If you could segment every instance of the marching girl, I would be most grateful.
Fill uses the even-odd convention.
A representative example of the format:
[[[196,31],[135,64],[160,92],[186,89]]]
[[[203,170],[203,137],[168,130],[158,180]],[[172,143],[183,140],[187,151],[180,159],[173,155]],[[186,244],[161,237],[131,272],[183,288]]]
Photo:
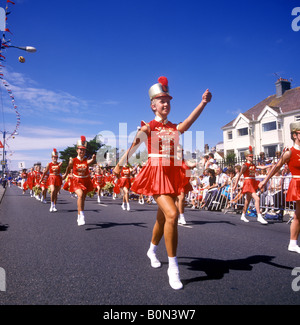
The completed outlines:
[[[168,81],[166,77],[160,77],[157,84],[154,84],[149,91],[149,95],[151,102],[151,108],[155,115],[155,119],[148,123],[142,122],[142,126],[132,144],[115,168],[114,173],[120,174],[121,166],[125,164],[143,140],[148,142],[148,162],[137,176],[131,190],[138,194],[143,194],[147,196],[153,196],[157,204],[158,208],[155,225],[154,225],[150,247],[147,253],[152,267],[156,268],[161,266],[160,262],[157,258],[156,253],[158,245],[164,235],[169,264],[168,271],[169,283],[172,288],[176,290],[180,289],[184,286],[180,280],[177,256],[178,231],[177,227],[178,217],[178,210],[175,203],[183,185],[180,173],[182,166],[175,158],[176,154],[176,149],[179,143],[179,135],[189,129],[192,124],[196,121],[207,104],[211,99],[212,95],[207,89],[203,95],[201,103],[194,109],[187,119],[183,122],[176,125],[167,120],[171,109],[170,102],[172,98],[169,94]]]
[[[113,192],[113,200],[115,200],[116,199],[118,194],[120,194],[119,178],[115,176],[113,176],[113,181],[114,185]]]
[[[131,186],[131,169],[127,163],[122,169],[121,174],[121,176],[119,180],[119,184],[118,184],[123,193],[122,208],[124,210],[130,211],[129,197],[129,193]],[[125,204],[126,202],[126,206],[125,208]]]
[[[96,167],[95,173],[93,179],[93,183],[95,190],[96,188],[97,194],[97,202],[100,203],[101,203],[100,194],[101,196],[101,190],[104,186],[105,185],[103,172],[98,164]]]
[[[40,183],[42,176],[41,168],[41,164],[39,163],[38,162],[35,166],[35,170],[33,172],[33,188],[40,188]],[[33,196],[38,200],[40,200],[40,194],[35,194],[35,192]]]
[[[89,165],[93,164],[96,159],[95,153],[89,161],[85,156],[87,144],[86,138],[82,135],[81,138],[77,143],[77,158],[70,158],[68,166],[64,175],[63,174],[63,179],[65,179],[69,173],[72,168],[73,170],[73,175],[69,190],[71,192],[75,192],[77,196],[77,204],[78,216],[77,220],[78,226],[85,225],[84,206],[85,200],[87,193],[93,191],[94,187],[90,176],[89,169]]]
[[[296,201],[296,209],[294,214],[294,218],[291,224],[290,229],[290,240],[288,250],[292,252],[300,253],[300,248],[297,242],[300,232],[300,166],[299,162],[300,152],[300,122],[295,122],[290,124],[291,137],[294,143],[291,149],[283,152],[276,165],[270,171],[264,180],[259,184],[259,188],[263,189],[271,177],[273,177],[281,168],[285,164],[287,164],[289,168],[292,175],[292,178],[289,185],[286,197],[286,202],[291,202]]]
[[[27,179],[27,173],[26,169],[23,169],[21,175],[21,189],[23,189],[23,194],[25,194],[26,188],[25,190],[24,185]]]
[[[46,184],[50,187],[51,195],[50,193],[51,199],[50,213],[51,212],[56,212],[57,210],[56,205],[58,193],[59,192],[62,185],[62,179],[61,172],[60,167],[61,169],[62,162],[58,163],[58,154],[56,149],[54,148],[52,152],[52,162],[48,163],[46,169],[43,174],[43,176],[48,173],[49,173],[48,183]]]
[[[253,149],[250,145],[248,150],[245,153],[246,163],[244,163],[237,177],[235,184],[233,188],[234,193],[236,189],[241,176],[244,175],[244,181],[242,189],[242,194],[245,195],[245,201],[244,206],[242,212],[241,220],[245,222],[249,222],[245,215],[251,200],[253,198],[255,202],[255,208],[257,212],[257,221],[263,224],[267,224],[269,223],[265,220],[260,212],[260,198],[258,194],[257,195],[259,181],[257,181],[255,177],[256,169],[267,169],[267,166],[256,166],[253,162]]]
[[[43,170],[43,173],[41,179],[40,185],[42,190],[41,195],[41,202],[46,204],[46,196],[48,188],[48,184],[47,182],[49,177],[49,173],[46,173],[46,166]]]
[[[24,181],[23,190],[23,195],[28,188],[30,191],[30,196],[33,197],[33,189],[32,191],[33,185],[33,174],[34,168],[33,166],[27,174],[27,178],[25,182]]]

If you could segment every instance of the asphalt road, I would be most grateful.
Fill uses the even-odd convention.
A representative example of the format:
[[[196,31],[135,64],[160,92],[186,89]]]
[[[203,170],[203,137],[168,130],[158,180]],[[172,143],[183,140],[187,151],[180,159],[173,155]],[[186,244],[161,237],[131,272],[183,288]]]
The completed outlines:
[[[25,194],[18,187],[12,187],[7,190],[0,206],[0,270],[5,271],[5,291],[0,291],[0,305],[163,305],[167,306],[188,305],[298,305],[300,301],[300,291],[295,291],[298,287],[297,273],[292,274],[293,269],[300,266],[300,255],[288,252],[289,226],[285,223],[271,223],[265,226],[258,223],[253,217],[249,224],[239,221],[239,216],[213,212],[187,209],[185,213],[188,225],[179,227],[179,237],[178,258],[184,289],[176,292],[169,287],[167,273],[167,258],[164,242],[160,243],[158,254],[163,266],[159,269],[152,269],[146,255],[156,214],[156,205],[140,205],[135,201],[131,201],[131,212],[121,210],[121,200],[104,197],[100,206],[93,197],[86,200],[86,225],[77,227],[76,200],[64,191],[60,194],[57,206],[59,212],[49,213],[50,204],[43,204]]]

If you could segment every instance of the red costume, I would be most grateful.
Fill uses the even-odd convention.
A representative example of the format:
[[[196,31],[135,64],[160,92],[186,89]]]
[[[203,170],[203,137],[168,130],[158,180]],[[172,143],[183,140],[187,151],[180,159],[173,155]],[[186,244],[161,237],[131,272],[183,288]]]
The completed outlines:
[[[29,188],[31,191],[33,187],[33,180],[34,176],[33,171],[31,173],[30,171],[27,175],[27,179],[24,184],[23,187],[24,190],[27,190]]]
[[[299,150],[294,147],[293,147],[289,150],[291,150],[291,156],[288,164],[292,177],[288,190],[286,198],[286,201],[296,201],[300,200],[300,150]]]
[[[187,176],[188,171],[189,172],[191,168],[183,161],[182,163],[181,174],[183,181],[183,185],[186,185],[180,191],[186,194],[187,194],[191,191],[193,191],[193,188],[190,182],[190,176]]]
[[[93,191],[94,188],[91,179],[89,171],[88,163],[86,158],[81,161],[80,159],[74,157],[73,162],[73,178],[72,178],[69,190],[70,192],[74,192],[79,189],[80,189],[87,193]]]
[[[97,188],[99,186],[101,188],[105,186],[105,182],[103,174],[98,174],[96,172],[93,178],[93,182],[94,188]]]
[[[157,117],[148,124],[146,124],[148,128],[148,160],[146,165],[142,169],[135,179],[134,183],[131,188],[132,191],[139,194],[150,195],[150,196],[155,195],[166,194],[174,196],[178,196],[185,184],[181,175],[182,162],[177,160],[174,155],[179,142],[179,133],[177,130],[177,125],[167,121],[159,121],[158,117]],[[141,125],[146,125],[143,121]]]
[[[50,164],[49,162],[49,173],[48,184],[46,185],[51,186],[49,185],[59,186],[59,188],[62,184],[62,176],[59,174],[61,173],[60,168],[60,164],[58,163],[54,164],[52,161]]]
[[[46,188],[44,189],[48,189],[48,183],[47,183],[49,178],[49,174],[47,174],[49,173],[45,174],[43,178],[42,178],[40,183],[41,187]]]
[[[33,187],[38,186],[36,185],[40,185],[41,178],[42,174],[42,172],[38,171],[33,171]]]
[[[244,182],[242,190],[242,194],[249,193],[256,193],[258,189],[259,180],[258,182],[255,177],[256,168],[255,164],[246,162],[246,163],[243,165],[247,167],[246,171],[243,173],[244,177]]]
[[[131,185],[131,172],[129,167],[123,167],[121,174],[121,179],[120,177],[119,182],[118,184],[120,188],[127,187],[125,188],[130,189]]]

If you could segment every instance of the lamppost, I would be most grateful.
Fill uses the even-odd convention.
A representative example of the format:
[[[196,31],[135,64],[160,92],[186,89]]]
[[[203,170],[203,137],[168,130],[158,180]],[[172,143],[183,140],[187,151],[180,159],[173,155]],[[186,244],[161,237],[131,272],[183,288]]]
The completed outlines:
[[[3,176],[6,170],[6,149],[5,151],[6,143],[6,135],[8,134],[15,135],[18,133],[14,132],[13,133],[3,130],[5,131],[2,131],[0,130],[3,136],[3,153],[1,162],[2,168],[2,176]],[[16,48],[30,53],[34,53],[37,51],[36,48],[35,48],[31,46],[20,47],[11,45],[7,45],[6,47],[11,48]],[[1,45],[1,40],[0,43]]]
[[[15,48],[23,50],[31,53],[35,53],[37,51],[36,48],[35,48],[31,46],[20,47],[16,46],[8,45],[9,48]]]
[[[2,175],[3,177],[6,171],[6,149],[5,151],[6,143],[6,135],[9,134],[14,135],[17,133],[15,132],[12,133],[7,131],[2,131],[0,130],[1,134],[2,132],[3,138],[3,151],[1,163],[2,167]]]

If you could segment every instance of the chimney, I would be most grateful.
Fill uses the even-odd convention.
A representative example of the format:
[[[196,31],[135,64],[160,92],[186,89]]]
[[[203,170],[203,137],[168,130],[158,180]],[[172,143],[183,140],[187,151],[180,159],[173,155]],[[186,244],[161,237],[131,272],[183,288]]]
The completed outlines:
[[[278,98],[283,96],[284,92],[290,89],[291,89],[291,82],[286,79],[280,78],[279,78],[275,84],[276,86],[276,97]]]

